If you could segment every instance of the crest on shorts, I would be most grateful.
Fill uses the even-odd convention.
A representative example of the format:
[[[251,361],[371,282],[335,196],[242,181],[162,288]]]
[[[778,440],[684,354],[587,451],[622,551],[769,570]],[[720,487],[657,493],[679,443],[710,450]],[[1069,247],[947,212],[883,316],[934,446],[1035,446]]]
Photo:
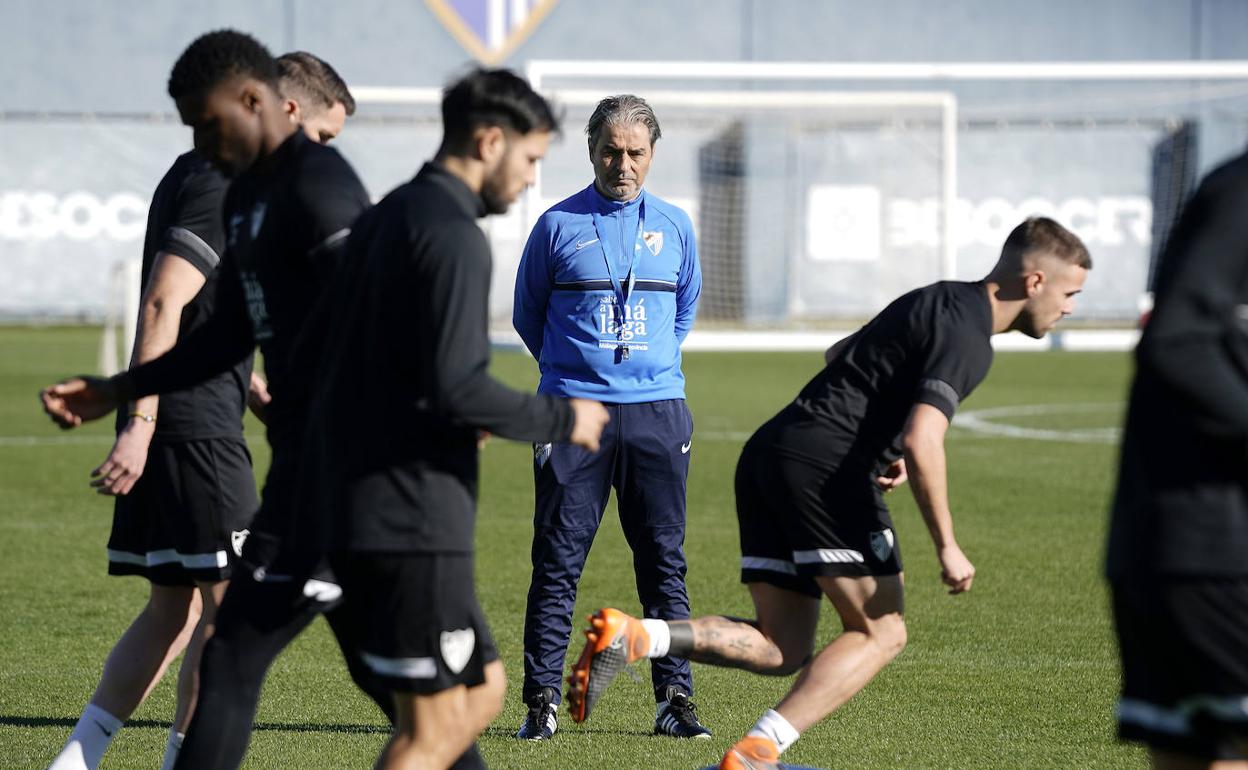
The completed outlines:
[[[664,240],[662,231],[648,231],[643,233],[643,241],[652,255],[656,256],[662,251]]]
[[[494,65],[505,59],[526,40],[555,5],[558,0],[426,0],[426,4],[441,23],[466,50],[485,65]]]
[[[250,532],[248,528],[237,531],[231,531],[231,543],[232,549],[237,557],[241,558],[244,545],[247,538]]]
[[[471,657],[475,646],[475,632],[471,627],[457,630],[441,632],[440,638],[441,654],[448,669],[454,674],[459,674],[467,664]]]
[[[878,561],[883,561],[888,558],[892,551],[894,546],[894,535],[891,529],[884,530],[870,533],[870,543],[872,551]]]

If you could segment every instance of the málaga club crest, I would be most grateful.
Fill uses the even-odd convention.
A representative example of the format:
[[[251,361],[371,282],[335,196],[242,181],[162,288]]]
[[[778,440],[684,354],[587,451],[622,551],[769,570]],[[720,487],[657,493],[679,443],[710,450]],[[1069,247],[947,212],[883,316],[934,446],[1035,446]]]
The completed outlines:
[[[507,58],[531,33],[556,4],[557,0],[426,0],[427,5],[443,25],[467,51],[483,64],[492,66]]]

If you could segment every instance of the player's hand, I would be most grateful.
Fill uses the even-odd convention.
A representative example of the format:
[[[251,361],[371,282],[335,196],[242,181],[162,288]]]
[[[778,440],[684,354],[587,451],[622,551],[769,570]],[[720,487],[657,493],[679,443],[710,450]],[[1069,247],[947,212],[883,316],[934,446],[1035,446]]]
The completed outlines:
[[[604,406],[599,402],[586,399],[572,398],[570,402],[574,412],[574,426],[569,441],[594,452],[599,450],[599,440],[604,427],[609,421],[609,414]]]
[[[967,559],[958,545],[954,543],[939,549],[938,556],[942,569],[941,577],[943,582],[950,587],[949,594],[958,594],[970,590],[975,573],[975,569],[971,562]]]
[[[483,450],[492,436],[491,432],[484,430],[478,430],[477,435],[477,447],[478,451]]]
[[[109,454],[103,463],[92,471],[90,484],[99,494],[114,496],[127,494],[143,474],[150,444],[155,429],[153,423],[133,419],[118,436]]]
[[[254,372],[252,372],[247,397],[247,406],[254,416],[263,423],[267,425],[267,407],[272,398],[268,390],[266,381]]]
[[[71,429],[85,422],[97,419],[111,413],[118,405],[116,389],[108,379],[84,376],[70,379],[44,389],[40,395],[44,410],[62,429]]]
[[[908,479],[904,458],[898,458],[885,469],[884,473],[875,477],[875,482],[878,488],[885,492],[888,492],[903,484]]]

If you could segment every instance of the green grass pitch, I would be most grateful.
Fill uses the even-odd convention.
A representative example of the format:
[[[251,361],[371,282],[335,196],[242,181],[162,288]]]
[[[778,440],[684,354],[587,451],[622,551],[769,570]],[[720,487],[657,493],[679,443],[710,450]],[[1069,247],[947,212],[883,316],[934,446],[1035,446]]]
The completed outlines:
[[[804,736],[784,757],[793,763],[838,768],[947,768],[1140,767],[1144,754],[1114,742],[1112,712],[1118,677],[1101,567],[1107,503],[1116,464],[1115,446],[1105,441],[1046,441],[953,428],[948,444],[952,501],[958,538],[979,571],[971,593],[951,598],[942,588],[932,547],[908,491],[890,495],[907,568],[909,647],[850,703]],[[145,582],[107,577],[104,549],[112,505],[87,487],[88,471],[102,460],[110,441],[107,420],[64,435],[47,422],[36,402],[37,387],[66,375],[95,369],[97,329],[0,328],[0,767],[40,768],[56,753],[94,688],[107,652],[144,601]],[[713,763],[786,689],[790,680],[694,665],[700,716],[716,733],[710,742],[683,742],[650,736],[654,710],[645,669],[642,684],[621,676],[583,728],[564,717],[556,740],[535,745],[510,738],[525,713],[519,694],[522,625],[531,532],[531,452],[526,445],[495,440],[484,450],[478,536],[478,588],[510,677],[506,710],[480,740],[489,765],[500,768],[694,768]],[[737,580],[738,549],[731,478],[743,437],[790,399],[821,363],[819,354],[688,354],[684,363],[696,426],[688,506],[689,589],[694,613],[750,614],[748,596]],[[319,621],[278,660],[267,682],[246,767],[369,767],[387,735],[379,714],[351,685],[325,624]],[[1042,413],[993,414],[992,422],[1080,437],[1118,424],[1130,366],[1127,354],[1000,354],[989,378],[963,407],[965,412],[1023,405],[1054,405]],[[589,561],[578,599],[577,624],[598,605],[637,609],[630,559],[612,502]],[[172,676],[157,688],[105,755],[105,768],[154,767],[159,761],[173,707]],[[536,381],[533,363],[516,353],[496,356],[496,375],[521,388]],[[268,451],[256,424],[247,431],[259,472],[267,467]],[[839,630],[826,602],[820,642]]]

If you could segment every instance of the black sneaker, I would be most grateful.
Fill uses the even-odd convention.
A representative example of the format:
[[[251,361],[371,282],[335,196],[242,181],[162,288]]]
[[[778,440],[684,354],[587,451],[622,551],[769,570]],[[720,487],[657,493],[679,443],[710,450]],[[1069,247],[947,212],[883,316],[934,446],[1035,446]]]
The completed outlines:
[[[544,740],[552,738],[557,729],[556,707],[553,702],[556,691],[552,688],[543,688],[540,692],[532,696],[528,702],[529,709],[526,717],[515,737],[521,739],[535,741]]]
[[[667,690],[667,704],[662,704],[655,722],[654,734],[683,738],[708,739],[712,736],[711,731],[700,723],[696,715],[696,707],[687,694],[672,685]]]

